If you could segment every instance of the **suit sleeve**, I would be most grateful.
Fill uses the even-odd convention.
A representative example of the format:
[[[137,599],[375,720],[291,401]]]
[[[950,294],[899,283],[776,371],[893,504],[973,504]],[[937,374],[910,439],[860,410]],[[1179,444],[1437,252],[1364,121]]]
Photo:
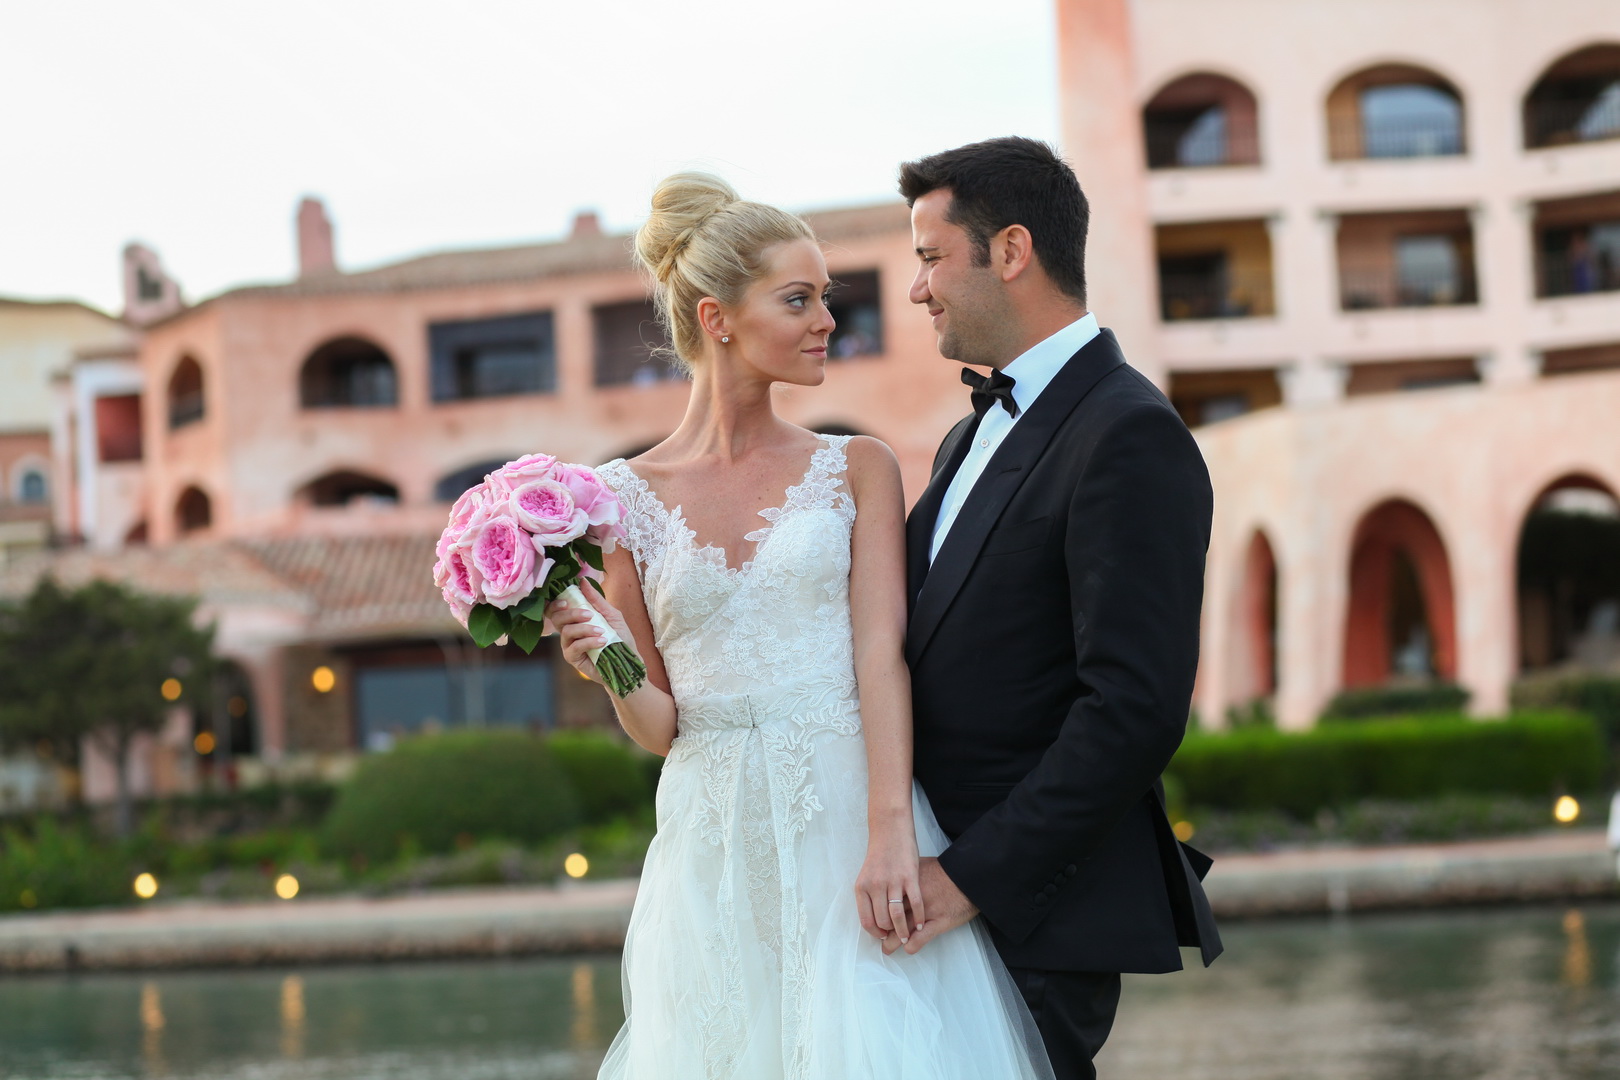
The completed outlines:
[[[1053,900],[1163,772],[1184,736],[1197,662],[1204,573],[1213,498],[1203,458],[1181,419],[1164,407],[1142,407],[1118,417],[1100,437],[1068,500],[1064,553],[1078,692],[1051,747],[1002,803],[975,822],[940,856],[942,868],[996,928],[1016,943],[1027,938],[1051,909]]]

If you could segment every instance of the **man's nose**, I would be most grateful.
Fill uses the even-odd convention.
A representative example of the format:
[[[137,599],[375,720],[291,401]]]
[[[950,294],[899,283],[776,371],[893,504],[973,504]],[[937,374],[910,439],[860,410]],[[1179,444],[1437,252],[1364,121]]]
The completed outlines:
[[[926,304],[931,297],[928,286],[927,269],[926,265],[919,265],[918,271],[910,288],[909,295],[910,301],[915,304]]]

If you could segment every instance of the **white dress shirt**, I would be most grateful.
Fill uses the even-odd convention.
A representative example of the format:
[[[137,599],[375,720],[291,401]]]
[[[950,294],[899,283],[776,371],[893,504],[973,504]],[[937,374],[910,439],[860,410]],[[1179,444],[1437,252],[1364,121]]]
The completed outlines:
[[[1001,370],[1016,381],[1011,392],[1021,418],[1070,358],[1097,335],[1099,328],[1095,315],[1090,313],[1033,346]],[[931,565],[951,527],[986,465],[1018,420],[996,400],[982,419],[973,435],[973,443],[946,491],[933,532],[929,558]]]

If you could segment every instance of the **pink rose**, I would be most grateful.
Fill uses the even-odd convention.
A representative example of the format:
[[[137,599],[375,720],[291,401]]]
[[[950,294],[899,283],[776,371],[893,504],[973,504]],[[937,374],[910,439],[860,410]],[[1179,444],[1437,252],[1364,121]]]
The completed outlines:
[[[577,506],[586,516],[589,526],[585,534],[585,539],[610,553],[618,542],[626,537],[622,526],[623,508],[617,494],[592,470],[583,466],[564,464],[558,466],[558,480],[569,488]]]
[[[441,563],[445,560],[448,552],[461,541],[472,527],[487,519],[498,507],[498,500],[486,484],[478,484],[468,489],[457,499],[450,512],[449,521],[436,546],[436,553]]]
[[[541,479],[530,481],[515,489],[511,496],[511,511],[519,523],[532,534],[535,546],[540,549],[566,545],[584,534],[589,523],[585,513],[578,508],[568,488],[558,481]]]
[[[482,580],[483,600],[498,608],[508,608],[525,598],[536,585],[534,574],[536,552],[524,530],[512,518],[503,514],[492,517],[471,529],[469,549],[471,567]]]
[[[442,595],[450,609],[452,614],[463,627],[467,627],[473,605],[466,602],[460,597],[454,594],[450,588],[443,588]]]
[[[505,493],[511,493],[529,481],[553,478],[558,464],[554,456],[543,454],[529,454],[508,463],[488,476],[487,481],[491,486]]]
[[[467,550],[459,547],[452,547],[434,567],[434,583],[448,594],[453,594],[469,606],[480,602],[480,582],[468,556]]]

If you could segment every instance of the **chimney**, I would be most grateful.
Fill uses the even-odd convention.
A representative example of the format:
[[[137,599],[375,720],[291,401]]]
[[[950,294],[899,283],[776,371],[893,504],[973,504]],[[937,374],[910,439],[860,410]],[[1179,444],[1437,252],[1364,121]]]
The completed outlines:
[[[124,318],[131,326],[143,327],[175,313],[185,306],[176,282],[166,274],[155,251],[141,243],[130,243],[123,249],[123,268]]]
[[[579,211],[574,217],[570,235],[570,240],[577,240],[598,237],[602,235],[602,228],[597,211]]]
[[[297,215],[297,234],[300,278],[334,272],[336,267],[332,224],[321,201],[314,197],[305,197],[300,204]]]

